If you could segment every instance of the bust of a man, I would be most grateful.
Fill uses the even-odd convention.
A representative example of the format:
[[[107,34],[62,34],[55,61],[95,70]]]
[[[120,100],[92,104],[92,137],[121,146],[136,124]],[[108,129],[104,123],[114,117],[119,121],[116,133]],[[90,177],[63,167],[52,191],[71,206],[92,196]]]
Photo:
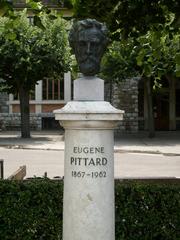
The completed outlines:
[[[75,23],[74,24],[70,32],[69,37],[70,46],[71,46],[74,52],[79,66],[80,72],[84,74],[86,76],[93,76],[99,72],[101,59],[108,44],[107,29],[105,25],[99,22],[94,19],[87,19],[85,20],[79,21]]]

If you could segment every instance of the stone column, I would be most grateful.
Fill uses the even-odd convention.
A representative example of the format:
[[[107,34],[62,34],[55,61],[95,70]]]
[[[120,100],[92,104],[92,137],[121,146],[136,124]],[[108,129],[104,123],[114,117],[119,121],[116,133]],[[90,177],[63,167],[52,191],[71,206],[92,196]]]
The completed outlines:
[[[43,84],[42,80],[38,81],[38,84],[35,85],[35,102],[36,100],[35,109],[35,113],[41,113],[42,111],[42,84]]]
[[[71,73],[69,72],[65,73],[64,74],[64,100],[67,104],[68,101],[71,101]]]
[[[9,94],[9,113],[12,114],[13,112],[13,108],[12,103],[14,99],[14,95],[13,94]]]
[[[64,108],[54,111],[56,120],[59,120],[61,125],[65,128],[65,160],[63,220],[63,240],[115,240],[114,217],[114,156],[113,130],[116,126],[118,121],[122,119],[123,111],[115,109],[108,102],[104,102],[104,81],[96,77],[100,69],[100,62],[108,43],[107,29],[105,25],[93,19],[87,19],[73,23],[69,36],[69,41],[77,60],[82,77],[74,81],[74,101],[68,103]]]
[[[102,97],[104,86],[100,79],[94,78],[94,80],[84,80],[90,85],[88,89],[91,89],[91,82],[94,86],[94,90],[99,85],[100,97],[98,101],[97,91],[86,91],[86,96],[83,97],[85,84],[82,83],[83,79],[76,80],[74,89],[76,101],[68,102],[65,107],[54,112],[56,118],[65,129],[65,161],[64,184],[63,229],[63,240],[115,240],[114,215],[114,137],[113,130],[116,126],[118,121],[122,119],[123,111],[116,109],[107,102],[103,101]],[[94,96],[96,100],[93,101]],[[81,99],[80,102],[76,100]]]

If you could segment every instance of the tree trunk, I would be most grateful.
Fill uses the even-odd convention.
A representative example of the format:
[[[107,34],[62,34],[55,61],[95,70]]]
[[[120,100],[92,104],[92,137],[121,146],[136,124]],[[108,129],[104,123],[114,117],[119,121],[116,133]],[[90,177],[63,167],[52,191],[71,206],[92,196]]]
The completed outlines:
[[[25,90],[25,89],[22,85],[21,88],[19,90],[20,104],[21,120],[21,137],[24,138],[30,138],[30,115],[29,98],[29,91]]]
[[[147,130],[149,129],[148,122],[148,103],[147,100],[148,102],[147,91],[147,87],[145,85],[145,78],[144,81],[144,130],[148,131]]]
[[[166,76],[167,80],[168,78],[169,84],[169,130],[176,130],[176,79],[172,76]]]
[[[148,122],[149,138],[151,138],[155,137],[155,132],[154,119],[153,108],[152,93],[151,80],[152,79],[148,78],[143,79],[145,80],[145,84],[147,101],[147,106],[148,110],[147,108],[148,116]]]
[[[113,100],[112,97],[113,93],[112,95],[113,87],[112,78],[109,83],[109,101],[112,105]]]

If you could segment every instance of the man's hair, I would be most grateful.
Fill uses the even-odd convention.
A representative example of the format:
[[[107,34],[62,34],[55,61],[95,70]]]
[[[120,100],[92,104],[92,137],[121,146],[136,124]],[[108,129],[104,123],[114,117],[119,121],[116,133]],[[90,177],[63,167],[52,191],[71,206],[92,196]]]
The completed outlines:
[[[76,42],[78,42],[79,34],[79,32],[84,31],[88,29],[95,28],[101,34],[102,40],[101,44],[104,45],[104,49],[106,47],[109,41],[108,36],[108,31],[106,25],[99,22],[94,19],[87,19],[79,21],[78,21],[74,23],[71,30],[69,34],[69,41],[70,45],[72,48],[74,50]]]

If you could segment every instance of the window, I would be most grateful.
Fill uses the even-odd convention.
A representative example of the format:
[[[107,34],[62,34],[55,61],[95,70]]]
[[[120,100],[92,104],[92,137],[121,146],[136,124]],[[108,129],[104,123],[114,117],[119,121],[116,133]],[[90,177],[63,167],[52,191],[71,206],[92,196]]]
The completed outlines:
[[[43,93],[43,100],[63,100],[64,98],[64,80],[62,79],[58,80],[44,79],[43,82],[43,89],[42,87]]]

